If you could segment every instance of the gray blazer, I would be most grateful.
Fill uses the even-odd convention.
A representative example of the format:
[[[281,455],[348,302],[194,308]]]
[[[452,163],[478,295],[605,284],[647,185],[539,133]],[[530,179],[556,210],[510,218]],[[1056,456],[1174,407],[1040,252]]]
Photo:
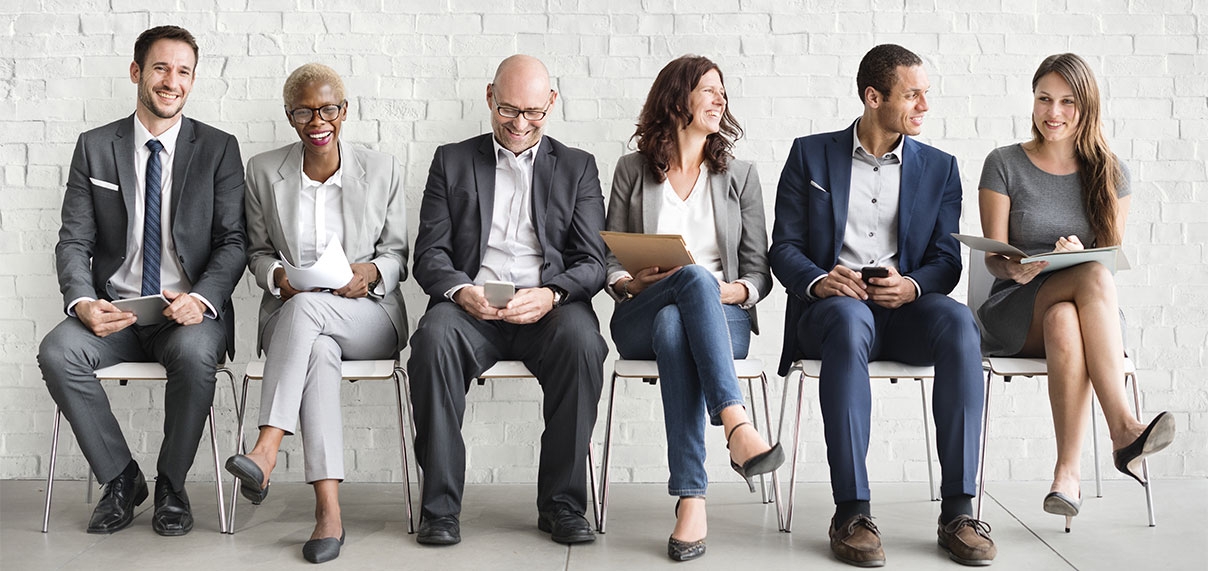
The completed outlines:
[[[768,247],[764,207],[757,171],[751,163],[739,160],[731,160],[725,173],[710,173],[709,180],[724,279],[729,283],[741,278],[754,285],[761,301],[769,294],[772,284],[767,255]],[[662,200],[659,191],[661,183],[650,173],[645,156],[636,152],[621,157],[615,168],[606,222],[607,231],[644,233],[656,228]],[[611,251],[607,254],[607,275],[623,269]],[[748,309],[753,333],[759,333],[756,309],[753,305]],[[615,298],[613,288],[604,288]]]
[[[244,176],[237,140],[231,135],[184,116],[179,133],[173,162],[170,227],[179,261],[194,292],[211,302],[225,326],[228,354],[234,356],[234,313],[230,295],[244,272],[246,239],[243,214]],[[68,303],[82,297],[112,300],[115,296],[110,280],[125,260],[129,224],[136,214],[136,183],[133,115],[80,134],[72,160],[62,206],[62,224],[55,250],[57,272],[65,310]]]
[[[344,235],[341,242],[350,263],[373,262],[379,270],[384,296],[371,295],[387,312],[395,328],[399,350],[406,346],[408,327],[400,282],[406,279],[407,244],[405,201],[402,185],[403,170],[394,156],[340,141]],[[269,292],[273,285],[267,271],[279,260],[278,250],[292,263],[296,264],[299,241],[297,226],[297,197],[301,188],[302,142],[295,143],[254,156],[248,161],[246,204],[249,242],[248,267],[259,286],[265,290],[260,307],[257,344],[260,348],[266,321],[284,303]]]

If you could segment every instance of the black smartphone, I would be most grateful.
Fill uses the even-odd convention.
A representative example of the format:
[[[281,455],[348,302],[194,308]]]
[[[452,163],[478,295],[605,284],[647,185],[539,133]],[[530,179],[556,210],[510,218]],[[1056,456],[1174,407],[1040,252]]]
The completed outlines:
[[[870,278],[884,278],[889,276],[889,271],[887,267],[873,266],[864,266],[860,271],[862,280],[867,283]]]

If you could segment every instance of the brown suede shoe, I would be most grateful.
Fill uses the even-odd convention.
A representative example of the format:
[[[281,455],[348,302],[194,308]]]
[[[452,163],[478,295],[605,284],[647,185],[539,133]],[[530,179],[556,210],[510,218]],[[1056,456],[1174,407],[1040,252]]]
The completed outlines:
[[[987,566],[991,564],[997,553],[996,547],[989,535],[991,527],[986,523],[966,515],[959,515],[945,526],[941,521],[938,527],[938,545],[947,552],[952,560],[967,566]]]
[[[879,567],[885,565],[885,556],[881,544],[879,531],[869,516],[860,514],[850,518],[836,529],[833,517],[828,530],[831,550],[837,559],[845,563],[860,567]]]

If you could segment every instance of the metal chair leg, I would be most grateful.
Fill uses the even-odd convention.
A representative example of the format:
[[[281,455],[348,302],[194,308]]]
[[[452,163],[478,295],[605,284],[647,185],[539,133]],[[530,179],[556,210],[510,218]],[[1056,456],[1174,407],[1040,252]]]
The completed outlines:
[[[1095,498],[1103,498],[1102,485],[1102,480],[1100,467],[1099,446],[1098,429],[1096,419],[1097,416],[1096,411],[1097,408],[1095,394],[1092,391],[1091,400],[1090,420],[1092,437],[1092,447],[1094,467]]]
[[[220,533],[225,535],[228,531],[228,527],[223,496],[222,477],[222,469],[220,463],[215,420],[214,408],[211,404],[209,414],[209,422],[212,452],[213,452],[215,475],[215,491],[219,517],[220,527]]]
[[[767,420],[767,432],[768,442],[772,443],[772,433],[768,389],[768,380],[765,372],[760,374],[762,388],[765,419]],[[783,523],[779,521],[781,510],[781,493],[778,474],[779,468],[772,471],[772,486],[774,502],[777,510],[778,520],[778,524]]]
[[[406,371],[400,367],[396,367],[393,374],[396,391],[396,401],[398,409],[398,421],[400,440],[400,449],[402,464],[402,472],[404,493],[405,511],[407,522],[408,535],[415,533],[408,454],[406,427],[404,420],[404,405],[402,395],[402,379],[406,377]]]
[[[235,454],[243,454],[246,450],[243,436],[244,434],[245,416],[247,401],[247,392],[249,379],[245,374],[240,396],[236,402],[237,426],[235,449]],[[240,486],[238,477],[232,477],[230,508],[228,515],[227,532],[232,535],[236,532],[234,522],[236,514],[236,509]]]
[[[758,434],[760,427],[756,397],[753,382],[753,378],[747,377],[748,389],[751,405],[751,421],[753,427]],[[765,504],[770,503],[767,487],[766,474],[760,474],[761,503]]]
[[[1144,485],[1146,500],[1148,521],[1150,527],[1156,527],[1156,517],[1152,491],[1153,481],[1148,468],[1148,459],[1142,460],[1142,469],[1146,484]],[[1131,380],[1134,404],[1135,418],[1142,423],[1143,413],[1141,399],[1137,379],[1135,374],[1130,374],[1126,376],[1126,382]]]
[[[610,477],[610,464],[613,417],[617,379],[617,374],[614,370],[610,384],[608,409],[606,419],[604,448],[600,482],[600,511],[597,531],[602,534],[606,533],[606,523]]]
[[[981,516],[984,499],[985,487],[985,469],[986,449],[988,441],[988,432],[990,412],[990,406],[991,384],[993,373],[989,368],[986,368],[986,384],[984,396],[984,402],[982,436],[981,447],[979,453],[980,457],[978,471],[978,483],[977,504],[976,508],[975,519],[981,520]]]
[[[932,442],[930,430],[930,421],[928,415],[928,405],[925,380],[921,378],[915,378],[919,383],[922,406],[922,416],[925,438],[926,454],[929,482],[929,493],[931,501],[939,501],[939,494],[935,485],[932,446]]]
[[[54,413],[54,417],[52,433],[52,442],[49,461],[49,467],[46,488],[44,513],[42,529],[42,533],[47,533],[52,494],[57,457],[57,448],[61,418],[61,411],[56,403]],[[90,490],[90,481],[88,484]]]
[[[588,465],[589,485],[592,500],[593,514],[596,524],[598,530],[600,528],[601,520],[601,509],[599,501],[595,469],[594,450],[594,443],[589,439],[588,443],[587,460]]]
[[[795,490],[798,453],[799,453],[801,420],[803,404],[805,379],[804,372],[798,369],[799,375],[797,405],[795,415],[793,445],[792,463],[790,469],[789,489],[786,513],[783,519],[782,531],[791,532],[792,519],[795,501]],[[786,375],[786,386],[785,397],[787,398],[788,386]],[[794,371],[790,369],[789,376]]]

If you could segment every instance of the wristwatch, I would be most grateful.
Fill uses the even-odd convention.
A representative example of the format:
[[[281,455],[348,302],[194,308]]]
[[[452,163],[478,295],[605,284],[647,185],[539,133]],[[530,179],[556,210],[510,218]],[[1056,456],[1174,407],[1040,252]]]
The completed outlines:
[[[622,284],[620,293],[622,302],[630,300],[634,298],[634,294],[629,290],[629,286],[632,282],[633,278],[625,280]]]
[[[567,299],[567,290],[563,290],[562,287],[554,286],[545,286],[545,289],[553,292],[553,307],[555,308]]]

